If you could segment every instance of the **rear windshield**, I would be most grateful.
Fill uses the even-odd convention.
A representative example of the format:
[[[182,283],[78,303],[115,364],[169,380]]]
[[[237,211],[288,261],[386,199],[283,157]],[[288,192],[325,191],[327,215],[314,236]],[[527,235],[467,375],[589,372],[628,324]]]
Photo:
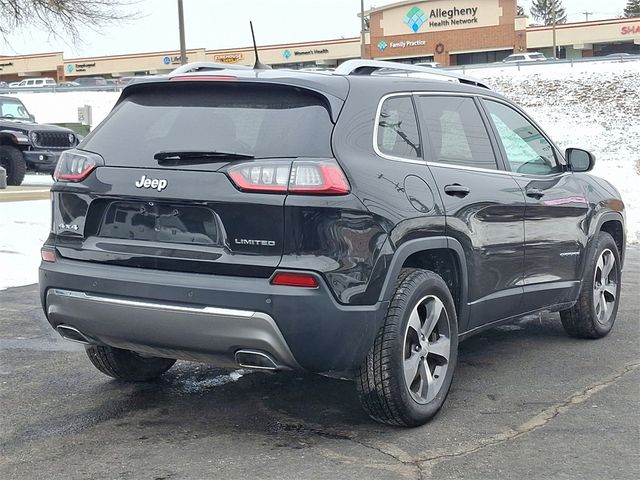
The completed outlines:
[[[86,138],[81,148],[99,153],[104,157],[107,165],[140,166],[157,165],[153,154],[164,151],[214,151],[246,154],[259,158],[284,157],[330,157],[332,123],[323,98],[313,93],[300,89],[275,85],[246,85],[218,82],[214,85],[184,84],[155,85],[133,93],[118,105],[102,125]]]

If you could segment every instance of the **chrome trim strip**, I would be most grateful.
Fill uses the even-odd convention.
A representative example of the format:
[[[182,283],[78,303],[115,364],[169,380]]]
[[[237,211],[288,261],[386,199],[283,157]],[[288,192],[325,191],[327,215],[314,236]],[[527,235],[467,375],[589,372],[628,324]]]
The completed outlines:
[[[380,157],[385,159],[407,163],[411,164],[426,165],[426,162],[422,159],[411,159],[389,155],[381,152],[378,146],[377,141],[379,127],[379,123],[382,107],[384,103],[387,99],[392,97],[403,96],[411,99],[413,93],[409,92],[400,92],[398,93],[393,93],[383,96],[379,102],[376,113],[374,125],[373,140],[373,148],[375,153]]]
[[[498,169],[488,169],[484,168],[450,164],[438,162],[425,162],[428,166],[445,168],[461,170],[470,171],[474,171],[486,173],[493,173],[503,175],[510,175],[514,172]]]
[[[520,114],[536,128],[542,135],[554,148],[557,153],[561,153],[555,144],[540,127],[536,122],[532,120],[529,116],[516,105],[514,105],[503,99],[489,95],[480,92],[476,93],[458,92],[434,91],[412,91],[396,92],[384,95],[380,100],[377,108],[374,126],[373,139],[373,148],[376,154],[382,158],[390,160],[408,163],[474,171],[503,174],[515,176],[532,176],[542,178],[550,178],[556,175],[567,173],[566,171],[556,172],[555,174],[545,175],[526,174],[500,169],[490,169],[475,167],[454,165],[437,162],[402,158],[388,155],[381,152],[377,146],[378,126],[383,103],[389,98],[399,96],[444,96],[453,97],[458,96],[474,98],[477,97],[504,104],[504,105],[513,109]],[[558,160],[564,160],[560,154],[560,158],[556,159],[561,166],[566,164]]]
[[[69,297],[84,300],[123,306],[170,311],[174,311],[183,313],[204,314],[248,318],[254,316],[257,312],[244,310],[228,309],[208,306],[200,308],[151,302],[146,302],[109,297],[98,296],[76,291],[57,289],[52,289],[51,293],[55,295]],[[260,314],[261,318],[264,315]]]

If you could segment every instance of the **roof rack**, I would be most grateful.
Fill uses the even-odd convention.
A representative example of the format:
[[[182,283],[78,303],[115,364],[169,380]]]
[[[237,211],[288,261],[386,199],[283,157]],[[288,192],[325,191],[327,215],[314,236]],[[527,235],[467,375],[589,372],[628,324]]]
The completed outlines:
[[[208,71],[229,70],[252,70],[252,68],[247,66],[224,63],[216,62],[192,62],[178,67],[168,74],[171,76],[183,74]]]
[[[443,80],[457,82],[476,86],[489,89],[489,86],[478,79],[438,69],[433,67],[419,66],[388,61],[366,60],[355,59],[346,61],[337,67],[333,73],[337,75],[371,75],[375,73],[392,75],[402,73],[410,74],[416,72],[422,74],[421,77],[436,80]]]

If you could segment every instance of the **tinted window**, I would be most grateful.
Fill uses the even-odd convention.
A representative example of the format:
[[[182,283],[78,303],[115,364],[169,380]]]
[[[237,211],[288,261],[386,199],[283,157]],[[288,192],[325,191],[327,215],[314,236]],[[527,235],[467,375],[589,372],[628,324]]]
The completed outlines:
[[[109,165],[157,165],[153,155],[162,151],[217,151],[243,153],[259,158],[278,157],[332,157],[331,136],[333,125],[322,98],[302,90],[288,87],[239,85],[228,82],[212,82],[207,86],[174,84],[158,85],[133,93],[117,106],[103,124],[85,139],[82,148],[102,154]]]
[[[411,97],[406,97],[392,97],[384,101],[378,120],[377,141],[378,149],[384,154],[396,157],[411,159],[420,159],[422,155],[421,150],[416,117]]]
[[[541,175],[553,173],[559,171],[553,148],[537,128],[532,125],[526,118],[513,109],[501,103],[490,101],[485,101],[486,105],[506,154],[511,170],[515,172]]]
[[[432,148],[432,161],[448,164],[490,169],[497,169],[496,160],[487,131],[473,99],[466,97],[447,97],[426,96],[418,98],[418,103],[423,127],[427,131]]]

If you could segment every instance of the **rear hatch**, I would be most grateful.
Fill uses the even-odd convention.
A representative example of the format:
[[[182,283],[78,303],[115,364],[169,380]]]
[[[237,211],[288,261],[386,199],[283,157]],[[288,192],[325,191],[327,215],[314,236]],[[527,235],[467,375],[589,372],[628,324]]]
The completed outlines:
[[[177,81],[137,86],[123,98],[105,121],[85,139],[78,150],[69,152],[59,164],[59,180],[54,187],[54,230],[57,248],[61,256],[81,260],[166,270],[269,277],[279,263],[283,252],[284,206],[290,179],[296,167],[332,159],[331,136],[333,126],[329,103],[323,95],[301,88],[276,84],[234,81]],[[98,165],[85,178],[73,172],[82,170],[83,158]]]

